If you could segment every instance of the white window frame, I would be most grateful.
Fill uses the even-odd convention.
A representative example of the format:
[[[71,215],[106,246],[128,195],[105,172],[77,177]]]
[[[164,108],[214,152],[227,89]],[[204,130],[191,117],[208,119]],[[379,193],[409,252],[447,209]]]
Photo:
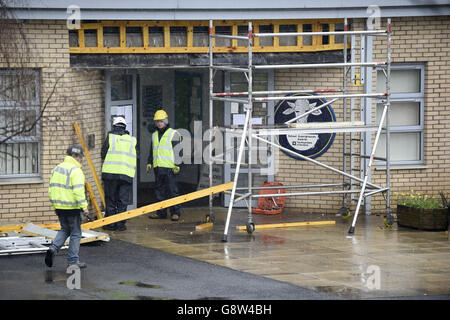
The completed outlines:
[[[425,72],[425,65],[422,63],[416,63],[412,64],[408,63],[406,64],[393,64],[391,67],[391,72],[397,70],[403,70],[420,69],[420,92],[416,93],[391,93],[390,100],[391,105],[397,102],[410,102],[419,103],[419,125],[403,126],[396,126],[390,125],[391,141],[392,139],[392,133],[420,133],[419,150],[420,154],[418,160],[408,160],[390,161],[390,165],[399,166],[424,165],[424,109],[425,107],[424,102],[425,94],[424,90]],[[375,161],[376,166],[381,168],[385,165],[385,161]],[[375,107],[379,104],[385,103],[386,99],[377,99]],[[384,130],[382,134],[386,134]],[[392,124],[392,117],[390,122]]]
[[[37,121],[35,128],[35,135],[31,136],[14,136],[4,143],[10,145],[22,143],[37,143],[37,151],[36,158],[32,159],[32,161],[36,161],[36,165],[37,171],[33,173],[0,174],[0,184],[18,183],[17,179],[27,178],[41,178],[41,132],[40,121]],[[0,76],[11,74],[20,74],[25,72],[34,75],[34,84],[35,86],[34,95],[32,99],[28,101],[23,101],[23,106],[14,101],[2,101],[0,97],[0,109],[9,108],[14,108],[25,111],[28,110],[35,110],[36,114],[36,117],[39,117],[40,109],[40,75],[39,70],[33,69],[0,69]],[[41,182],[41,179],[39,179],[35,182]]]

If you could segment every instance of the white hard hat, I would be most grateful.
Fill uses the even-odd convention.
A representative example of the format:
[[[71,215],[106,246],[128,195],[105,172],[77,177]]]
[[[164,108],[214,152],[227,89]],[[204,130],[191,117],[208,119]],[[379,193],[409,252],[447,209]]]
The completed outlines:
[[[113,126],[119,125],[121,124],[125,126],[127,125],[125,118],[121,116],[117,116],[119,117],[115,117],[113,121]]]

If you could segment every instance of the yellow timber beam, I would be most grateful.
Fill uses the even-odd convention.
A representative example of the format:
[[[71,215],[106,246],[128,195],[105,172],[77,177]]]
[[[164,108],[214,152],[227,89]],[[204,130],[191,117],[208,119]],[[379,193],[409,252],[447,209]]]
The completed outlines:
[[[274,228],[285,228],[289,227],[306,226],[327,225],[334,225],[336,221],[313,221],[311,222],[299,222],[287,223],[271,224],[259,225],[255,225],[255,230],[265,229]],[[247,226],[237,226],[236,229],[242,231],[242,230],[246,230]]]
[[[88,230],[98,228],[109,224],[128,219],[159,210],[173,206],[179,204],[190,201],[217,193],[227,190],[231,189],[233,186],[233,182],[227,183],[204,189],[183,195],[152,204],[135,209],[111,216],[91,222],[86,223],[82,225],[82,229]]]
[[[28,224],[12,224],[10,225],[4,225],[0,226],[0,232],[4,232],[4,233],[16,231],[17,232],[21,232],[21,230]],[[58,230],[60,229],[60,225],[59,223],[55,223],[53,224],[35,224],[38,226],[49,229],[54,230]]]
[[[91,159],[90,154],[87,147],[85,142],[80,128],[77,122],[74,122],[74,128],[75,130],[81,145],[83,147],[86,159],[90,168],[92,174],[97,187],[100,195],[100,197],[104,206],[104,208],[106,208],[105,197],[102,185],[98,177],[95,169]]]
[[[96,213],[97,219],[101,219],[102,218],[102,214],[99,206],[98,205],[95,195],[91,186],[89,182],[86,181],[85,184],[86,189],[90,197],[91,201],[91,203]]]
[[[77,32],[73,31],[71,35],[72,39],[69,50],[71,54],[120,54],[127,53],[131,54],[150,53],[154,54],[171,53],[208,53],[208,31],[209,21],[129,21],[121,20],[119,21],[103,21],[95,23],[82,23],[80,28]],[[256,37],[253,47],[253,52],[309,52],[333,50],[340,50],[344,49],[343,39],[338,40],[335,36],[329,36],[328,41],[323,42],[323,35],[306,36],[304,42],[302,36],[297,36],[297,41],[280,44],[278,36],[272,37],[273,41],[260,41],[260,37]],[[311,32],[322,31],[326,28],[331,31],[338,30],[337,25],[343,30],[344,19],[287,19],[283,20],[252,20],[255,33],[266,32],[277,32],[288,27],[290,31],[303,32]],[[214,20],[214,33],[217,27],[222,28],[224,33],[230,35],[245,35],[248,24],[248,20]],[[248,52],[246,41],[239,41],[235,39],[216,45],[214,40],[213,53],[244,53]],[[177,37],[175,31],[182,37],[182,43],[171,41],[171,37]],[[162,32],[151,33],[148,28],[161,28]],[[171,31],[172,27],[180,27],[185,28],[182,35],[180,29]],[[113,28],[114,32],[104,34],[106,28]],[[127,37],[135,40],[139,39],[138,43],[131,40],[127,45]]]

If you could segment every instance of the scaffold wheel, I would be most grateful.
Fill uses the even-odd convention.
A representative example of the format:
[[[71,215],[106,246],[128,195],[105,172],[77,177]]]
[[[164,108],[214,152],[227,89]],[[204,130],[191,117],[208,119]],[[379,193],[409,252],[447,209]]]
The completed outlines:
[[[346,207],[342,207],[339,211],[338,214],[340,214],[342,219],[348,219],[351,215],[350,209]]]
[[[246,230],[248,234],[252,234],[254,232],[255,228],[255,227],[254,223],[248,223],[246,226]]]

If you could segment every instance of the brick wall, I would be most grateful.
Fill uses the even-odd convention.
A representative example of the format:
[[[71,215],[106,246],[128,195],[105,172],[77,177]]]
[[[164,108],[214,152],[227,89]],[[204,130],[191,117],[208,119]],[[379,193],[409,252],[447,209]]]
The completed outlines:
[[[424,156],[425,168],[406,170],[397,169],[391,170],[391,192],[407,192],[412,189],[417,192],[439,198],[439,191],[443,191],[449,198],[450,194],[450,173],[448,169],[450,165],[450,65],[449,57],[450,52],[450,16],[444,17],[402,18],[392,18],[392,63],[425,63],[425,72],[424,131]],[[386,52],[386,47],[381,45],[380,41],[375,41],[374,55],[377,59]],[[381,196],[373,197],[373,206],[381,211],[384,201]],[[381,183],[384,179],[384,171],[374,171],[374,183]],[[395,209],[397,197],[393,196],[391,205]]]
[[[23,63],[13,66],[39,69],[40,74],[41,106],[46,106],[44,116],[41,122],[41,174],[43,183],[17,183],[10,185],[0,185],[0,222],[26,222],[45,223],[56,222],[57,218],[48,200],[48,183],[51,170],[64,159],[66,149],[71,143],[79,143],[73,127],[73,121],[78,121],[85,137],[89,134],[95,134],[96,140],[95,148],[90,152],[97,170],[101,169],[100,150],[103,138],[104,122],[103,74],[98,71],[81,71],[70,68],[68,31],[64,21],[29,20],[25,25],[24,29],[28,51],[22,58]],[[82,160],[83,170],[88,181],[94,186],[94,182],[88,166],[86,160]],[[100,203],[98,192],[96,192],[97,201]],[[0,67],[7,67],[0,64]]]

